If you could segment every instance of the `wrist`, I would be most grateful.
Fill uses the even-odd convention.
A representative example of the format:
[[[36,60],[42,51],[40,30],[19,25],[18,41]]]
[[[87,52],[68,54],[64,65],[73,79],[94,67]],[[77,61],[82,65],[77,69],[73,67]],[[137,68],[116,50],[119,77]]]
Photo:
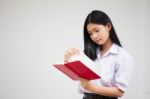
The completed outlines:
[[[96,91],[96,85],[92,84],[90,84],[89,89],[90,92],[95,93]]]

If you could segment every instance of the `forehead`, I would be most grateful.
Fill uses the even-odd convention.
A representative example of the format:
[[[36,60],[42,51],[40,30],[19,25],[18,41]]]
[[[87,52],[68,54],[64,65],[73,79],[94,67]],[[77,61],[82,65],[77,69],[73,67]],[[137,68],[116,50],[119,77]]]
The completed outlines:
[[[87,26],[87,30],[89,31],[93,31],[98,28],[102,28],[103,26],[103,25],[91,23],[90,22]]]

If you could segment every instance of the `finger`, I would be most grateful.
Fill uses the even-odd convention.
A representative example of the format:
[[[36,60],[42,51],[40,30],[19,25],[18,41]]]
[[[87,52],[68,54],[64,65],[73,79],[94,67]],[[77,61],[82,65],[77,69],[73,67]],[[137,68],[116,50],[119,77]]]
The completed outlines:
[[[65,52],[64,57],[64,62],[68,62],[68,61],[71,57],[71,56],[75,54],[79,54],[79,50],[78,50],[75,48],[71,48]]]
[[[69,61],[67,60],[69,60],[71,56],[67,54],[66,54],[64,58],[64,61],[67,62]]]
[[[73,55],[75,53],[73,49],[70,49],[66,51],[66,54],[69,55]]]
[[[84,80],[84,79],[80,77],[79,79],[82,83]]]
[[[79,54],[79,50],[75,48],[71,49],[73,50],[75,54]]]
[[[66,51],[65,55],[70,57],[71,56],[75,54],[78,54],[80,52],[74,49],[69,49],[71,50]]]

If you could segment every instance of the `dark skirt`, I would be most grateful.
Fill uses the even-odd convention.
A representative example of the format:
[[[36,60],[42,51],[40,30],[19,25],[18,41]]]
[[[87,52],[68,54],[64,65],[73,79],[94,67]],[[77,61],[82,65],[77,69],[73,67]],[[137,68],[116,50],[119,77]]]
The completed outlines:
[[[119,99],[116,97],[112,97],[104,96],[96,94],[90,93],[84,93],[83,99]]]

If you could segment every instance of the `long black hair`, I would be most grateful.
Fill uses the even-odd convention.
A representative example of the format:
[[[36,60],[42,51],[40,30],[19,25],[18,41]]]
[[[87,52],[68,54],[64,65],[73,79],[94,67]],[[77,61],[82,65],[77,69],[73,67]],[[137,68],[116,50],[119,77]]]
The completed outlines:
[[[111,29],[109,33],[111,34],[109,35],[112,42],[116,44],[121,47],[122,46],[117,36],[116,32],[110,19],[107,14],[103,12],[98,10],[95,10],[90,13],[88,15],[85,21],[84,26],[84,52],[90,59],[95,60],[97,57],[97,55],[96,51],[97,53],[97,48],[101,47],[102,46],[98,45],[92,41],[87,30],[87,25],[90,23],[98,24],[106,26],[108,23],[111,25]]]

